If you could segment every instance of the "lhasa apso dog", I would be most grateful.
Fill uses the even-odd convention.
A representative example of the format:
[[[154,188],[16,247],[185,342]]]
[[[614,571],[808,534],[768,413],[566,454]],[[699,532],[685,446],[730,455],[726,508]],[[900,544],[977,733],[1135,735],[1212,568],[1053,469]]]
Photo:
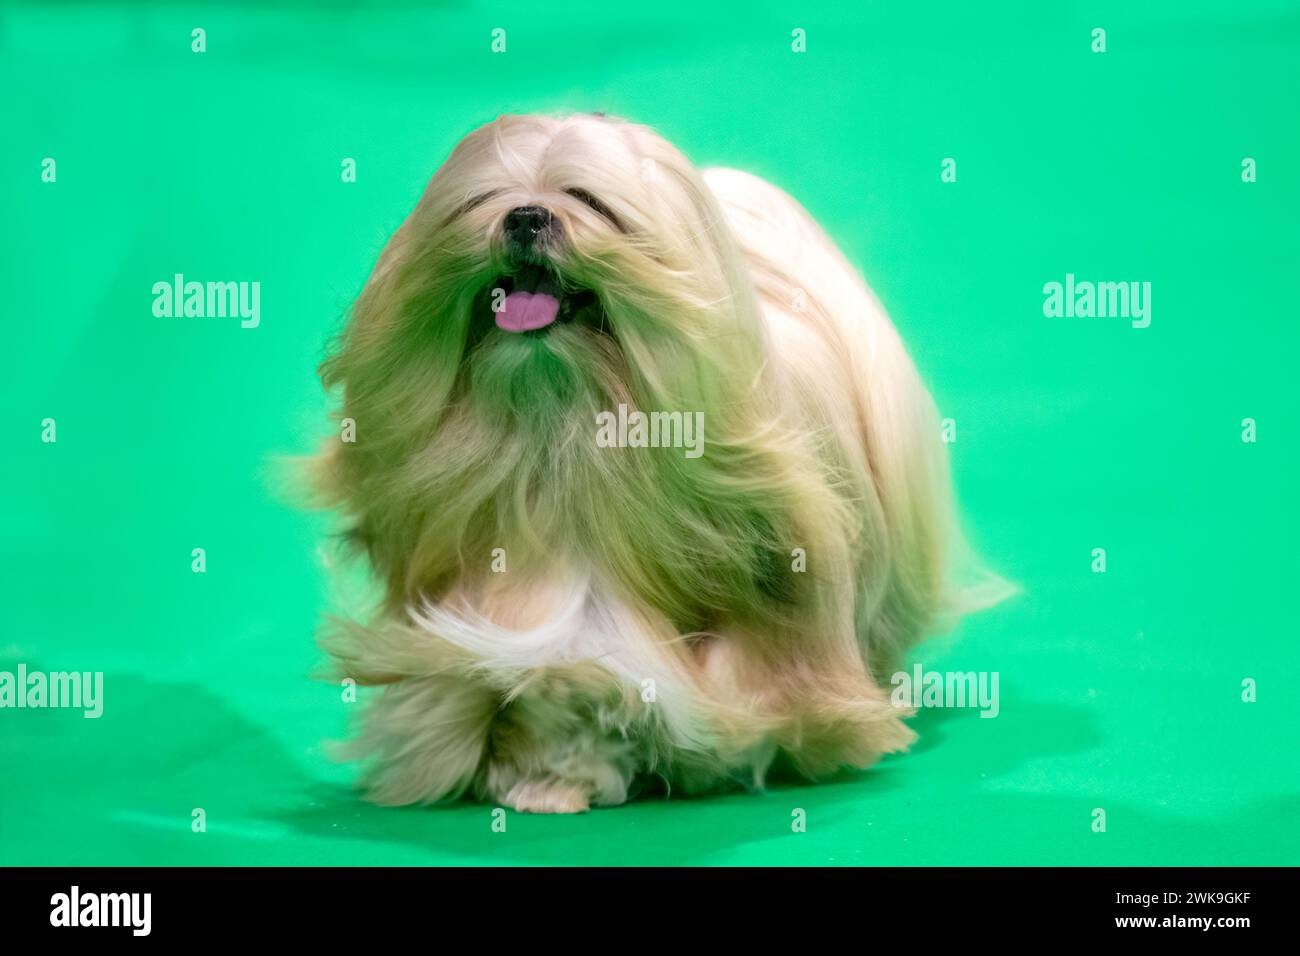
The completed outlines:
[[[570,812],[618,804],[649,780],[681,792],[761,783],[776,759],[811,777],[868,764],[914,739],[888,694],[889,678],[911,642],[962,607],[950,570],[961,545],[953,519],[948,469],[935,408],[896,332],[861,278],[801,206],[767,181],[731,169],[698,170],[650,128],[599,115],[499,117],[460,141],[382,254],[321,374],[326,386],[341,388],[341,433],[312,464],[323,502],[346,515],[348,535],[385,587],[381,605],[367,623],[337,623],[323,641],[341,676],[382,688],[369,703],[348,755],[361,760],[370,797],[383,804],[432,803],[467,793],[525,812]]]

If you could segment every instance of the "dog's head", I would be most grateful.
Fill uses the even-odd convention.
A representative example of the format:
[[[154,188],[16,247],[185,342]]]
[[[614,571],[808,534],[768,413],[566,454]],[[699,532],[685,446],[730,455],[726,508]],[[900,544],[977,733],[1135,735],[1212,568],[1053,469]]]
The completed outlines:
[[[388,429],[399,417],[411,427],[429,428],[459,400],[512,416],[516,426],[573,412],[572,406],[628,401],[642,408],[714,408],[753,386],[761,349],[752,291],[716,201],[690,163],[666,141],[645,127],[596,115],[561,117],[504,116],[464,137],[432,179],[418,205],[388,245],[356,306],[340,349],[324,368],[327,384],[341,383],[360,428]]]

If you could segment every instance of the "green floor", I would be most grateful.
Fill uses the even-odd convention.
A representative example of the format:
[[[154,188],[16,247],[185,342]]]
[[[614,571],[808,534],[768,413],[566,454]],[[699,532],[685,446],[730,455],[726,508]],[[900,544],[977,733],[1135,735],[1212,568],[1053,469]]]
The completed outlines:
[[[106,712],[96,721],[65,710],[0,710],[0,864],[1255,864],[1300,862],[1300,651],[1297,646],[1297,224],[1300,202],[1300,14],[1293,3],[1154,4],[848,4],[809,15],[801,5],[516,5],[323,4],[280,12],[209,5],[8,5],[0,13],[0,183],[5,374],[0,385],[0,668],[103,671]],[[999,672],[1002,712],[923,711],[915,751],[825,785],[689,801],[653,801],[568,819],[511,816],[497,833],[488,807],[390,811],[361,804],[321,744],[342,734],[349,709],[334,687],[311,682],[314,624],[330,600],[315,550],[328,525],[283,506],[268,491],[271,458],[310,449],[325,417],[313,366],[383,243],[457,138],[502,111],[602,109],[654,124],[700,164],[730,163],[767,176],[799,196],[872,280],[957,429],[953,467],[974,541],[1025,593],[920,651],[928,668]],[[174,275],[262,282],[261,324],[154,318],[151,286]],[[1065,278],[1151,281],[1152,322],[1044,317],[1042,286]],[[207,29],[207,53],[190,52],[192,28]],[[494,27],[506,28],[507,53],[489,51]],[[1107,29],[1107,53],[1091,52],[1093,27]],[[943,158],[957,160],[957,183],[940,182]],[[344,157],[357,160],[357,183],[340,182]],[[194,547],[207,549],[207,573],[191,573]],[[790,51],[792,29],[806,29],[807,53]],[[1242,182],[1242,158],[1257,160],[1258,182]],[[57,160],[57,182],[41,182],[43,158]],[[57,443],[40,441],[44,418],[56,419]],[[1241,441],[1242,419],[1256,419],[1257,442]],[[1092,572],[1093,548],[1106,549],[1107,573]],[[207,832],[191,832],[193,809],[206,812]],[[1092,832],[1094,809],[1106,810],[1106,833]]]

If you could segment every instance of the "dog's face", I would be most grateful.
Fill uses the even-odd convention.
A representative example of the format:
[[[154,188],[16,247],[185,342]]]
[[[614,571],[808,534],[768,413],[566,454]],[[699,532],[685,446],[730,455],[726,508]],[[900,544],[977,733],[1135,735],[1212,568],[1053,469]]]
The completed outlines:
[[[479,280],[488,275],[476,300],[473,321],[511,334],[548,333],[569,322],[615,336],[609,320],[630,309],[657,314],[663,307],[645,298],[652,289],[671,296],[689,296],[695,271],[718,259],[708,234],[718,226],[706,189],[685,159],[660,138],[644,128],[592,116],[567,118],[505,117],[466,136],[431,183],[416,214],[428,216],[422,227],[435,226],[437,246],[480,266]]]

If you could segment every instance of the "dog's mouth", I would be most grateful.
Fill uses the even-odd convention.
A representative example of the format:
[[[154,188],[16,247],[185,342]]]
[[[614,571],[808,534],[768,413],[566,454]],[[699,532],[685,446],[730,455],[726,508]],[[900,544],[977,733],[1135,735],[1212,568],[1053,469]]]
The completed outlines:
[[[582,320],[602,326],[599,300],[593,290],[574,288],[546,265],[526,264],[512,272],[501,276],[491,285],[491,304],[497,328],[510,333],[539,332],[559,322]]]

